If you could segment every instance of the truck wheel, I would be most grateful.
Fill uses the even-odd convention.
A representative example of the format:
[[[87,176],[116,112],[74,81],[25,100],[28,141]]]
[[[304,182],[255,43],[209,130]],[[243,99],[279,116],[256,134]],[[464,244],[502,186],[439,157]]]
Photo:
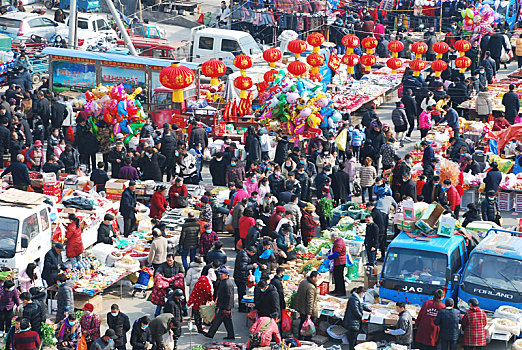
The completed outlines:
[[[32,78],[33,84],[37,84],[40,83],[41,79],[41,78],[40,74],[36,73],[37,74],[33,74]]]
[[[54,1],[52,0],[45,0],[44,2],[44,6],[48,9],[52,9],[54,6]]]

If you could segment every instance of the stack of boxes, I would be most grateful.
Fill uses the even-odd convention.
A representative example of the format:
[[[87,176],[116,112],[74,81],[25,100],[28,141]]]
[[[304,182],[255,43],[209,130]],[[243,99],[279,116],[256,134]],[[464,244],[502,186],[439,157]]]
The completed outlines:
[[[509,191],[500,191],[498,194],[498,199],[497,197],[498,202],[498,206],[500,211],[510,211],[513,209],[514,203],[514,196],[513,192]]]
[[[106,198],[112,200],[117,201],[121,200],[121,197],[124,190],[126,188],[129,186],[129,180],[119,179],[111,179],[105,184],[106,190]]]
[[[522,192],[518,192],[518,191],[514,193],[515,198],[514,200],[515,212],[519,213],[522,212]]]
[[[43,176],[43,192],[45,195],[52,196],[56,198],[57,198],[57,202],[61,201],[62,193],[61,187],[61,183],[56,179],[56,175],[53,173],[44,173]]]

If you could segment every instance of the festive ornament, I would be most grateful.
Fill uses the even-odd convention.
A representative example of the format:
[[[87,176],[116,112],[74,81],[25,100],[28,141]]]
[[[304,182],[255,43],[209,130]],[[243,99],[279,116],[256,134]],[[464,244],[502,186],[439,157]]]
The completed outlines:
[[[319,67],[323,65],[325,61],[325,57],[317,53],[313,53],[309,55],[308,55],[306,59],[307,63],[312,67],[310,71],[311,74],[314,75],[318,74],[319,70]]]
[[[371,66],[375,64],[377,59],[376,60],[376,56],[369,54],[365,54],[367,55],[363,55],[360,59],[361,63],[365,66],[365,72],[367,73],[371,71]]]
[[[462,57],[458,57],[455,61],[455,66],[460,69],[459,70],[460,73],[464,73],[465,72],[467,68],[471,66],[472,62],[470,58],[465,56],[460,56]]]
[[[449,47],[449,46],[447,43],[443,42],[438,42],[434,44],[433,45],[433,51],[437,53],[436,58],[438,60],[440,60],[447,51],[448,53]]]
[[[465,52],[469,51],[471,48],[471,44],[469,41],[465,40],[459,40],[455,42],[454,46],[457,51],[459,51],[459,53],[461,57],[465,55]]]
[[[161,84],[165,87],[173,90],[172,97],[172,102],[180,103],[184,101],[183,94],[183,89],[189,86],[193,83],[195,76],[194,71],[185,66],[181,66],[180,63],[173,63],[171,66],[163,68],[160,73],[159,79]]]
[[[320,82],[324,79],[323,78],[322,74],[316,73],[318,74],[311,74],[310,76],[310,80],[316,82]]]
[[[269,66],[273,68],[274,66],[275,68],[275,62],[279,61],[282,57],[282,55],[281,51],[277,48],[272,48],[268,49],[263,52],[263,57],[265,61],[269,62]]]
[[[219,80],[218,78],[225,74],[226,70],[226,66],[223,62],[213,58],[203,63],[201,69],[202,73],[207,77],[211,78],[210,86],[215,86],[219,85]]]
[[[306,42],[300,39],[296,39],[289,42],[288,46],[288,50],[293,53],[295,54],[295,58],[298,59],[302,56],[299,56],[306,50],[307,46]]]
[[[274,69],[270,70],[265,73],[264,74],[264,81],[268,83],[274,82],[275,81],[275,77],[278,73],[278,71]]]
[[[322,34],[318,32],[315,32],[308,35],[307,40],[308,44],[312,46],[313,48],[313,53],[318,54],[320,50],[320,46],[324,43],[325,39],[325,38]]]
[[[252,79],[249,77],[238,76],[240,77],[235,78],[234,81],[234,85],[237,89],[241,91],[240,94],[240,98],[243,99],[247,97],[247,90],[251,88],[253,85]]]
[[[342,39],[342,44],[347,48],[346,50],[346,54],[350,54],[353,53],[353,49],[359,46],[360,42],[359,38],[356,36],[352,34],[348,34],[350,35],[345,35]]]
[[[241,76],[246,76],[246,69],[247,69],[251,68],[253,64],[252,60],[249,56],[241,54],[241,55],[236,56],[233,61],[234,66],[241,70],[240,71]]]
[[[360,59],[358,55],[351,53],[353,54],[347,54],[343,56],[342,61],[346,66],[347,64],[347,73],[350,74],[354,74],[354,67],[359,63]]]
[[[434,72],[435,70],[435,76],[438,77],[441,75],[441,72],[447,69],[447,64],[445,61],[439,60],[437,60],[431,63],[431,68]]]
[[[301,76],[306,73],[307,68],[306,64],[304,62],[298,61],[292,61],[288,66],[288,72],[289,72],[295,76]]]
[[[421,59],[423,54],[425,54],[428,50],[428,46],[426,43],[422,42],[415,42],[411,47],[411,51],[415,53],[416,55],[416,59],[420,60]]]
[[[361,45],[366,49],[366,53],[369,55],[372,55],[373,53],[373,49],[375,49],[378,45],[378,41],[372,36],[368,37],[367,37],[362,40]]]
[[[414,72],[413,76],[419,76],[421,71],[425,69],[426,67],[426,62],[421,60],[416,59],[409,62],[409,66]]]
[[[392,70],[392,74],[396,74],[397,70],[401,68],[403,64],[401,59],[397,58],[389,58],[386,63],[389,69],[390,68]]]
[[[388,49],[392,52],[392,56],[393,58],[397,58],[398,57],[398,53],[404,49],[404,45],[401,41],[395,40],[391,41],[390,41],[388,45]]]

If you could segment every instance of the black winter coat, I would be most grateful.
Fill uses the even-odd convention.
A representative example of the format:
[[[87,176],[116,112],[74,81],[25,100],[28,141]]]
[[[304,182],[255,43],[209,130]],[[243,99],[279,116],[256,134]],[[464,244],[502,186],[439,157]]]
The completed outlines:
[[[117,178],[119,173],[119,171],[124,165],[124,160],[126,156],[126,152],[124,148],[122,148],[122,150],[118,152],[115,147],[109,151],[107,160],[111,163],[111,174],[113,178]],[[118,164],[117,160],[121,160]]]
[[[216,293],[217,299],[216,307],[221,310],[232,310],[234,306],[234,286],[230,278],[219,281]]]
[[[497,191],[500,183],[502,180],[502,173],[498,170],[490,170],[487,174],[483,181],[485,184],[485,194],[489,191]]]
[[[236,283],[247,283],[248,280],[249,272],[253,270],[252,259],[248,254],[245,249],[238,251],[236,258],[234,268],[234,272],[233,277]]]
[[[155,272],[155,274],[160,274],[166,278],[169,278],[174,276],[178,274],[179,273],[183,273],[184,275],[185,271],[184,268],[182,264],[178,262],[173,262],[175,263],[171,266],[166,262],[162,264],[161,264]]]
[[[175,299],[172,294],[166,302],[164,306],[163,311],[165,313],[169,313],[173,314],[175,319],[179,321],[181,323],[183,319],[183,312],[182,308],[183,308],[180,301],[175,300]]]
[[[56,102],[51,105],[51,124],[52,128],[61,128],[64,120],[68,115],[68,113],[65,105],[61,103],[57,102]]]
[[[255,308],[257,311],[259,317],[270,317],[271,314],[276,313],[280,318],[281,312],[278,292],[273,285],[269,285],[268,289],[264,292],[260,292],[255,299]]]
[[[262,154],[261,147],[259,137],[256,135],[252,135],[252,137],[250,137],[249,147],[248,151],[247,160],[251,161],[252,162],[257,160],[261,161],[261,152]]]
[[[212,249],[208,251],[207,255],[207,259],[209,263],[216,261],[218,262],[220,266],[226,264],[227,262],[227,255],[223,252],[224,251]]]
[[[466,148],[466,152],[469,152],[469,149],[464,139],[460,137],[458,137],[457,136],[455,144],[451,147],[453,147],[450,153],[450,159],[454,161],[454,162],[458,162],[460,159],[460,150],[463,146],[464,147]]]
[[[493,58],[500,58],[502,53],[502,49],[503,47],[506,52],[512,48],[508,47],[506,43],[503,35],[499,33],[496,33],[490,37],[488,44],[488,48],[491,54],[492,59]]]
[[[40,332],[41,326],[41,322],[45,321],[47,316],[46,310],[40,302],[34,301],[25,305],[23,308],[23,318],[27,318],[31,324],[31,328],[33,331]]]
[[[119,210],[121,214],[124,218],[130,218],[134,216],[135,214],[135,208],[137,203],[136,198],[136,194],[129,189],[131,188],[127,188],[123,191],[122,196],[120,202],[120,206]]]
[[[349,186],[350,180],[349,176],[344,170],[339,170],[332,175],[332,181],[331,185],[335,201],[343,200],[347,199],[348,194],[350,194],[350,190]]]
[[[289,143],[288,140],[282,139],[278,139],[275,154],[274,161],[281,166],[286,159],[288,154]]]
[[[513,119],[518,115],[520,108],[520,100],[517,94],[513,92],[509,92],[505,93],[502,99],[502,103],[505,107],[505,115],[508,119],[509,121],[509,118]]]
[[[190,136],[190,141],[189,148],[192,148],[200,144],[204,150],[208,145],[208,137],[205,129],[202,128],[198,126],[195,126],[192,130]]]
[[[273,287],[274,286],[277,291],[279,296],[279,300],[280,310],[282,310],[286,309],[286,304],[284,296],[284,289],[282,284],[282,280],[279,276],[275,275],[272,279],[270,283]]]
[[[482,219],[485,221],[492,221],[494,222],[499,212],[498,207],[496,200],[491,201],[487,198],[486,198],[482,201],[481,205]]]
[[[44,265],[42,274],[42,278],[47,281],[48,285],[50,286],[55,284],[57,275],[58,275],[59,269],[62,264],[62,259],[60,253],[59,255],[53,247],[52,249],[47,252],[44,259]]]
[[[9,147],[10,139],[10,133],[9,129],[4,126],[5,125],[0,125],[0,151],[2,155]]]
[[[187,218],[185,222],[182,226],[181,235],[180,239],[179,244],[184,249],[196,249],[198,246],[199,240],[200,226],[199,222],[195,219]]]
[[[409,196],[413,198],[413,202],[417,200],[416,186],[415,182],[411,179],[406,182],[402,182],[400,188],[399,187],[400,198],[402,198],[405,196]]]
[[[141,177],[142,180],[147,180],[162,181],[162,174],[161,169],[165,162],[165,156],[160,153],[156,152],[150,158],[144,154],[139,158],[138,162],[138,166],[143,175]]]
[[[414,98],[413,97],[408,95],[404,95],[400,101],[404,104],[404,108],[408,119],[412,119],[417,117],[418,116],[417,105]]]
[[[152,337],[150,329],[148,328],[144,330],[141,327],[138,319],[133,323],[130,341],[133,350],[146,350],[146,342],[153,344],[152,343]]]
[[[66,152],[62,152],[60,156],[60,162],[61,160],[64,165],[66,173],[71,174],[75,174],[77,169],[79,165],[79,155],[77,150],[73,149],[71,153],[67,154]]]
[[[111,312],[107,313],[107,323],[110,329],[113,329],[115,332],[117,337],[114,341],[115,346],[118,347],[124,346],[127,342],[127,332],[131,329],[129,318],[128,316],[120,311],[116,317],[112,316]]]
[[[272,193],[276,196],[277,196],[282,192],[284,191],[284,186],[285,182],[284,177],[280,176],[278,177],[274,175],[276,174],[272,174],[268,176],[269,185]]]
[[[227,164],[224,158],[220,161],[218,161],[214,156],[210,162],[209,166],[209,170],[211,174],[212,178],[212,182],[214,186],[226,186],[226,179],[225,181],[226,174]]]
[[[368,225],[366,225],[366,233],[364,243],[365,246],[377,248],[379,247],[379,228],[376,223],[372,223]]]
[[[371,309],[364,305],[356,294],[352,293],[347,304],[343,321],[343,325],[347,330],[356,332],[360,331],[363,313],[363,311],[371,312]]]
[[[102,222],[99,227],[97,233],[97,243],[112,244],[113,242],[112,238],[110,237],[112,232],[112,227],[108,225],[106,225]]]
[[[436,187],[435,191],[433,196],[433,180],[429,180],[423,187],[422,190],[422,194],[424,198],[424,202],[429,203],[436,202],[441,203],[441,199],[443,196],[440,183]]]
[[[434,320],[434,324],[440,327],[440,339],[448,341],[457,341],[460,332],[459,329],[459,323],[461,322],[461,318],[459,310],[452,308],[445,308],[438,311],[436,318]]]
[[[77,125],[74,143],[75,147],[79,153],[87,155],[96,154],[98,150],[98,141],[94,135],[90,132],[90,126],[87,124],[83,126],[81,125]]]
[[[177,145],[177,141],[172,132],[168,132],[170,133],[168,135],[164,134],[160,141],[161,145],[161,149],[160,150],[161,154],[165,156],[165,160],[166,164],[167,165],[174,162],[174,150],[175,149]]]
[[[11,162],[13,162],[17,160],[17,155],[21,153],[24,147],[23,141],[19,139],[11,139],[9,143],[9,150]]]

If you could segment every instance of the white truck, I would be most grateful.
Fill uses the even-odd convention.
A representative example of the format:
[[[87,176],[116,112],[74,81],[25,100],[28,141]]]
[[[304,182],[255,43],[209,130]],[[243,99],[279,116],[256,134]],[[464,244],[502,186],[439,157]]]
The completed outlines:
[[[116,42],[118,35],[111,27],[105,17],[97,14],[79,13],[78,16],[77,27],[78,49],[83,50],[87,50],[106,43]],[[66,40],[67,42],[69,35],[69,27],[71,18],[68,17],[65,26],[57,30],[57,35]]]

